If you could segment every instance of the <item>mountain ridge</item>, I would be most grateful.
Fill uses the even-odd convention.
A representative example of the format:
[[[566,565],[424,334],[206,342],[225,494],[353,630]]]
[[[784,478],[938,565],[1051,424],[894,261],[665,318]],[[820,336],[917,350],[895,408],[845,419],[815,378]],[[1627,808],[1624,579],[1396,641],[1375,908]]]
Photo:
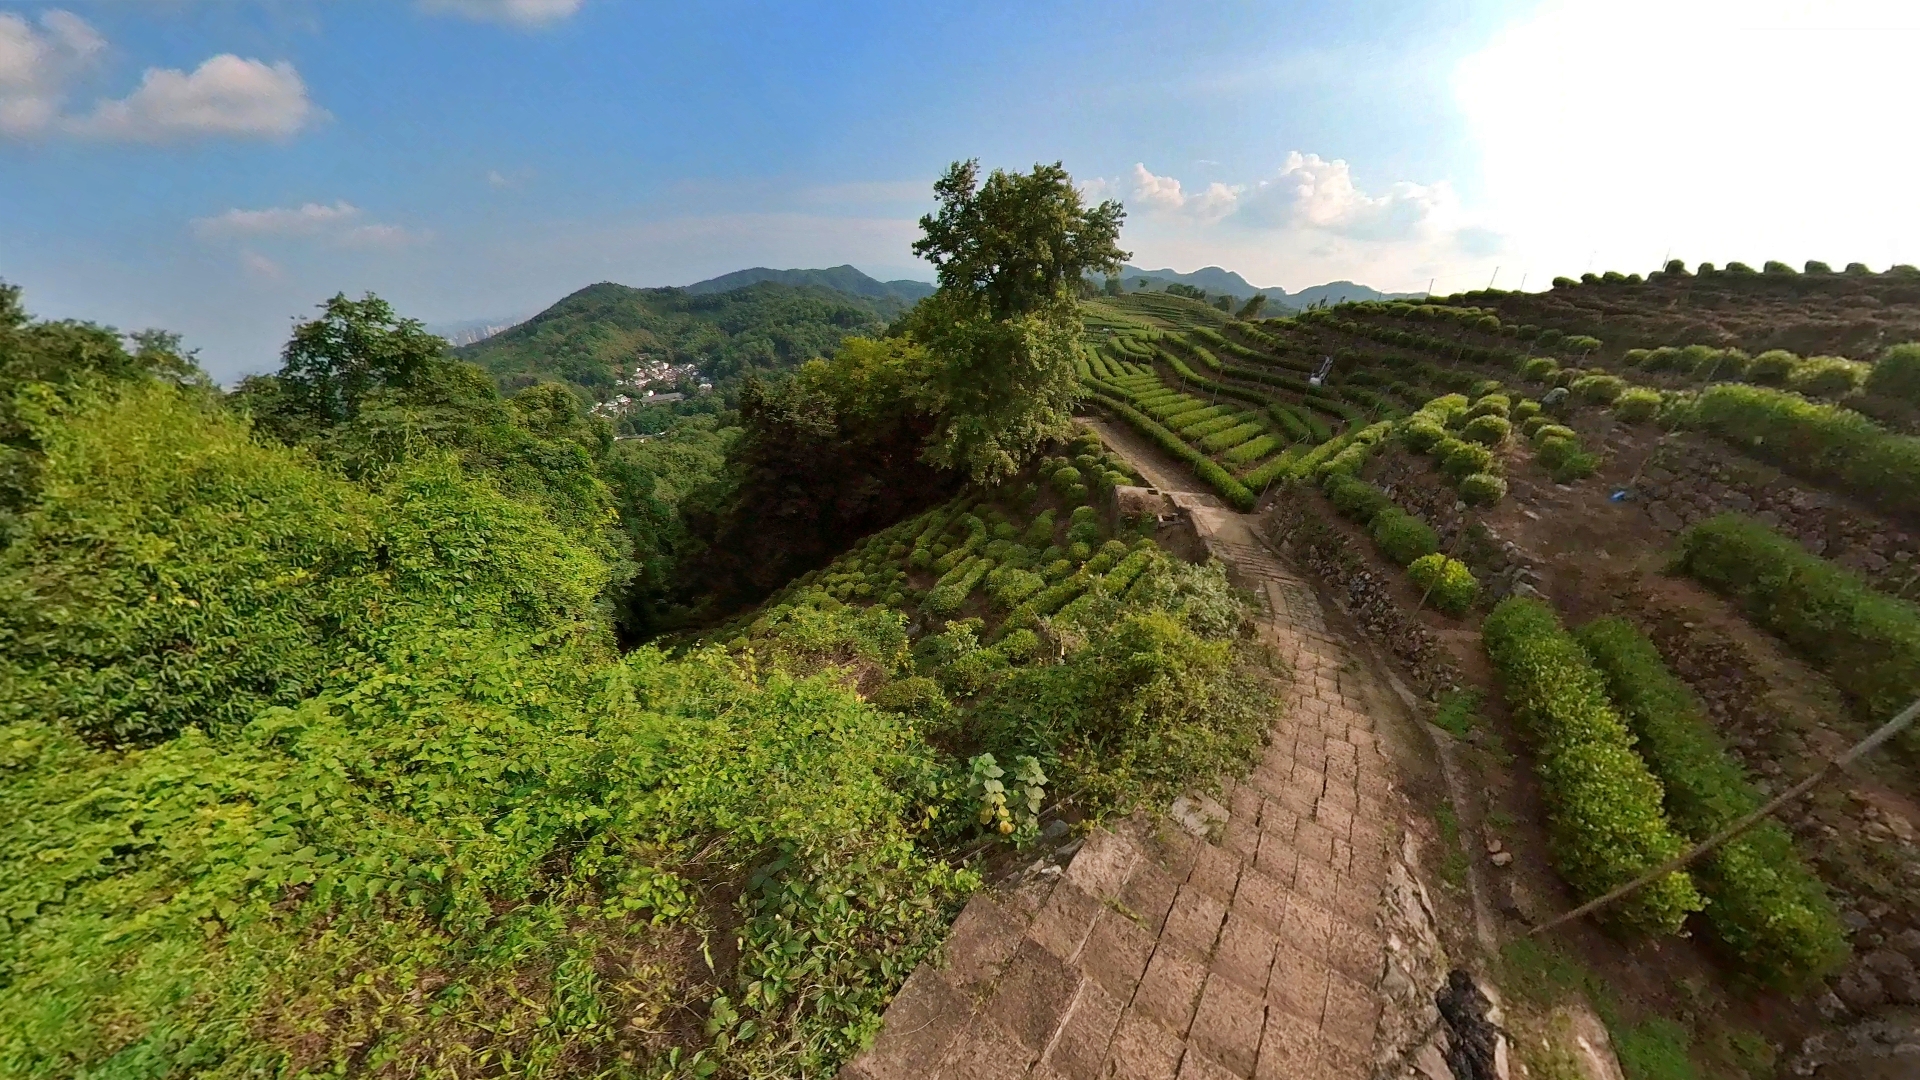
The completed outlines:
[[[752,267],[696,282],[683,288],[691,295],[703,295],[726,292],[764,282],[771,282],[796,288],[811,286],[827,288],[852,295],[880,299],[894,299],[910,304],[934,292],[935,287],[930,283],[906,279],[879,281],[848,263],[822,269],[792,269],[778,270],[767,267]]]

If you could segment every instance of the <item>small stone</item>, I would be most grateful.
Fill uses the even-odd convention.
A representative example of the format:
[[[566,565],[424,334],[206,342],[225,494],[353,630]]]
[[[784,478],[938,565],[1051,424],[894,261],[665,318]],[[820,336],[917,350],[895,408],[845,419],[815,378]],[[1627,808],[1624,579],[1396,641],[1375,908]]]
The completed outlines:
[[[1498,836],[1489,834],[1485,839],[1485,845],[1487,852],[1491,854],[1500,852],[1503,848],[1503,842]]]
[[[1887,999],[1886,989],[1880,980],[1870,972],[1857,968],[1843,975],[1836,983],[1834,991],[1847,1007],[1857,1012],[1867,1012],[1883,1004]]]
[[[1867,954],[1861,961],[1859,966],[1886,981],[1910,977],[1915,973],[1914,962],[1901,952],[1889,949],[1879,949]]]
[[[1847,1011],[1845,1003],[1833,992],[1829,991],[1821,996],[1816,1005],[1816,1010],[1823,1019],[1831,1021],[1844,1017]]]
[[[1491,861],[1494,866],[1504,868],[1512,863],[1514,858],[1511,852],[1503,851],[1494,853],[1491,857]]]
[[[1909,928],[1893,935],[1889,943],[1890,947],[1899,951],[1916,961],[1920,961],[1920,929]]]

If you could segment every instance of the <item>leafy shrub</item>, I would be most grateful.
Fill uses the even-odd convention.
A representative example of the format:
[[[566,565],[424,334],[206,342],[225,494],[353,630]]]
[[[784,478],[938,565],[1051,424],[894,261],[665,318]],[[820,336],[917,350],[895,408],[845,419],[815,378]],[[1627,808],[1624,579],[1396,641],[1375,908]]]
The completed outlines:
[[[1855,574],[1806,551],[1798,543],[1749,518],[1727,513],[1692,526],[1680,538],[1678,562],[1682,570],[1711,588],[1740,602],[1748,616],[1817,664],[1869,715],[1883,717],[1906,705],[1920,685],[1920,606],[1879,593]]]
[[[1236,408],[1229,406],[1219,412],[1204,410],[1202,414],[1193,414],[1197,419],[1187,423],[1188,417],[1182,417],[1180,424],[1170,425],[1184,437],[1190,441],[1195,441],[1245,422],[1244,416]]]
[[[1644,423],[1652,420],[1658,414],[1662,400],[1659,391],[1650,388],[1636,387],[1624,391],[1613,401],[1612,412],[1621,421],[1629,423]]]
[[[1618,376],[1602,374],[1586,375],[1574,381],[1569,388],[1574,395],[1584,401],[1603,404],[1612,403],[1627,387],[1627,383]]]
[[[939,579],[929,592],[925,604],[926,608],[935,614],[948,615],[958,611],[975,587],[996,565],[992,558],[977,557],[957,566]]]
[[[1563,437],[1535,438],[1536,458],[1556,483],[1567,483],[1590,475],[1597,470],[1599,459],[1597,455],[1582,450],[1577,438]]]
[[[1804,273],[1809,274],[1830,274],[1833,272],[1830,266],[1823,261],[1809,260],[1804,263]]]
[[[1662,346],[1649,351],[1640,365],[1644,370],[1652,372],[1674,370],[1682,365],[1682,349],[1672,346]]]
[[[1744,351],[1737,348],[1714,350],[1713,355],[1702,360],[1695,367],[1692,372],[1695,377],[1708,380],[1719,379],[1737,379],[1744,376],[1752,360]]]
[[[1462,431],[1463,439],[1489,447],[1497,447],[1503,444],[1508,438],[1511,428],[1509,421],[1504,416],[1489,414],[1475,417],[1466,424]]]
[[[1640,367],[1647,361],[1651,354],[1651,350],[1643,348],[1628,349],[1623,355],[1621,362],[1625,367]]]
[[[1547,422],[1535,426],[1533,431],[1528,433],[1529,441],[1537,448],[1547,441],[1555,439],[1577,440],[1577,435],[1572,429],[1562,425]]]
[[[1440,611],[1457,616],[1465,614],[1472,606],[1478,595],[1478,582],[1464,563],[1434,552],[1416,559],[1408,567],[1410,579],[1427,595],[1428,602]]]
[[[1063,465],[1052,472],[1049,481],[1062,496],[1069,496],[1071,490],[1081,482],[1081,474],[1078,469],[1070,465]]]
[[[1754,357],[1747,370],[1747,376],[1752,382],[1770,386],[1782,386],[1787,384],[1800,364],[1802,358],[1786,350],[1775,349],[1763,352]]]
[[[1023,542],[1030,547],[1042,547],[1051,543],[1055,526],[1056,514],[1052,508],[1048,508],[1034,517],[1023,534]]]
[[[1090,545],[1098,542],[1102,532],[1097,512],[1092,507],[1080,506],[1073,511],[1067,534],[1069,543],[1085,543]]]
[[[1534,599],[1510,598],[1497,605],[1482,626],[1484,645],[1502,680],[1507,697],[1536,744],[1539,777],[1549,809],[1549,832],[1556,868],[1583,899],[1599,896],[1680,853],[1684,845],[1662,812],[1663,789],[1634,750],[1632,734],[1608,701],[1604,679],[1547,606]],[[1689,913],[1704,906],[1688,875],[1677,871],[1624,898],[1601,917],[1653,932],[1677,932]]]
[[[1920,438],[1891,434],[1858,413],[1830,404],[1810,401],[1795,394],[1739,384],[1718,384],[1704,390],[1694,402],[1693,419],[1698,425],[1736,446],[1807,480],[1840,486],[1887,513],[1907,517],[1920,516]]]
[[[1442,444],[1440,467],[1444,475],[1456,482],[1471,474],[1489,472],[1493,470],[1494,458],[1490,448],[1476,443],[1453,440]]]
[[[1524,399],[1514,404],[1509,416],[1510,423],[1522,424],[1530,418],[1538,415],[1541,409],[1541,405],[1538,401],[1530,399]]]
[[[1866,364],[1839,357],[1820,356],[1807,359],[1794,369],[1788,381],[1791,388],[1809,396],[1832,398],[1842,397],[1858,389],[1866,380],[1870,368]]]
[[[1675,827],[1691,840],[1703,840],[1761,805],[1761,799],[1706,719],[1691,690],[1670,672],[1651,640],[1626,621],[1606,616],[1574,632],[1607,681],[1613,701],[1638,738],[1640,754],[1665,787],[1664,804]],[[1821,883],[1800,858],[1787,831],[1775,822],[1769,822],[1720,848],[1693,872],[1709,902],[1705,915],[1716,936],[1742,965],[1743,972],[1761,982],[1792,988],[1808,985],[1837,967],[1847,954],[1845,933]]]
[[[1473,473],[1465,477],[1460,481],[1457,489],[1461,499],[1471,505],[1484,507],[1497,504],[1507,494],[1507,483],[1502,477],[1488,473]]]
[[[1390,506],[1378,510],[1371,518],[1371,534],[1376,543],[1388,558],[1400,565],[1405,566],[1438,550],[1438,537],[1432,528],[1419,519]]]
[[[1884,350],[1874,364],[1865,384],[1866,392],[1920,406],[1920,343],[1906,343],[1891,346]]]
[[[1520,370],[1521,377],[1536,382],[1544,382],[1552,378],[1559,371],[1560,365],[1556,359],[1549,357],[1535,357],[1525,360]]]

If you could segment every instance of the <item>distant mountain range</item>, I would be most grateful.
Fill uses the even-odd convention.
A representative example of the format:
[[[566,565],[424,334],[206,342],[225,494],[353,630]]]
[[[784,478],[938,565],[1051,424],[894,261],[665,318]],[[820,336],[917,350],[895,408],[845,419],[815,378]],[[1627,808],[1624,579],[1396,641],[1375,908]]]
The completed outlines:
[[[1217,266],[1210,266],[1188,273],[1182,273],[1171,269],[1147,270],[1124,264],[1120,277],[1125,291],[1164,291],[1167,284],[1178,283],[1202,289],[1213,295],[1229,295],[1243,300],[1257,293],[1267,296],[1267,313],[1273,313],[1277,307],[1303,309],[1317,302],[1336,303],[1347,301],[1418,298],[1425,295],[1417,292],[1387,293],[1349,281],[1340,280],[1290,293],[1279,286],[1255,287],[1240,275]]]
[[[695,283],[686,287],[688,294],[698,295],[725,292],[763,282],[772,282],[793,287],[816,286],[874,299],[897,299],[909,305],[936,291],[931,283],[907,279],[882,282],[860,271],[849,263],[824,269],[794,269],[780,270],[758,267],[737,271]]]

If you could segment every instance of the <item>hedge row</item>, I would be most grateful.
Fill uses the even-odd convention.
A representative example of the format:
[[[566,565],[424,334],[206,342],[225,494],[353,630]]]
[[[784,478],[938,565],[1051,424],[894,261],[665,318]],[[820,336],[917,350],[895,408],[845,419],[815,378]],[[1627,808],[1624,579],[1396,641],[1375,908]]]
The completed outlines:
[[[1560,625],[1551,608],[1536,600],[1516,597],[1500,602],[1482,625],[1483,641],[1518,717],[1528,728],[1536,748],[1540,781],[1549,810],[1549,831],[1556,868],[1583,898],[1598,897],[1682,852],[1684,845],[1662,810],[1663,788],[1633,748],[1633,736],[1608,700],[1605,681],[1582,649]],[[1704,905],[1688,874],[1678,871],[1645,886],[1608,909],[1606,918],[1653,932],[1677,932],[1689,913]]]
[[[1694,842],[1704,839],[1763,804],[1742,769],[1722,745],[1690,689],[1667,668],[1654,644],[1629,622],[1606,616],[1574,632],[1606,679],[1613,700],[1639,740],[1639,753],[1665,786],[1665,807],[1676,827]],[[1721,943],[1756,981],[1788,988],[1806,986],[1838,967],[1847,954],[1846,934],[1820,881],[1799,856],[1786,829],[1768,821],[1697,863],[1693,874],[1710,902],[1704,916]]]
[[[1885,512],[1920,520],[1920,438],[1890,433],[1858,413],[1829,404],[1817,403],[1792,393],[1739,384],[1717,384],[1701,392],[1694,404],[1693,419],[1701,428],[1806,480],[1839,486]]]
[[[1774,633],[1825,671],[1868,715],[1885,718],[1906,705],[1920,689],[1920,605],[1875,592],[1861,577],[1813,554],[1754,519],[1726,513],[1693,526],[1680,536],[1679,568],[1707,586],[1740,602],[1750,619]]]
[[[1243,420],[1232,426],[1206,435],[1200,442],[1201,449],[1209,453],[1217,453],[1231,449],[1257,437],[1266,431],[1265,425],[1256,420]]]
[[[1095,394],[1092,399],[1124,420],[1137,431],[1151,439],[1165,451],[1190,465],[1198,477],[1215,490],[1232,505],[1243,511],[1252,510],[1255,500],[1253,493],[1223,468],[1185,442],[1177,435],[1126,403],[1107,395]]]

